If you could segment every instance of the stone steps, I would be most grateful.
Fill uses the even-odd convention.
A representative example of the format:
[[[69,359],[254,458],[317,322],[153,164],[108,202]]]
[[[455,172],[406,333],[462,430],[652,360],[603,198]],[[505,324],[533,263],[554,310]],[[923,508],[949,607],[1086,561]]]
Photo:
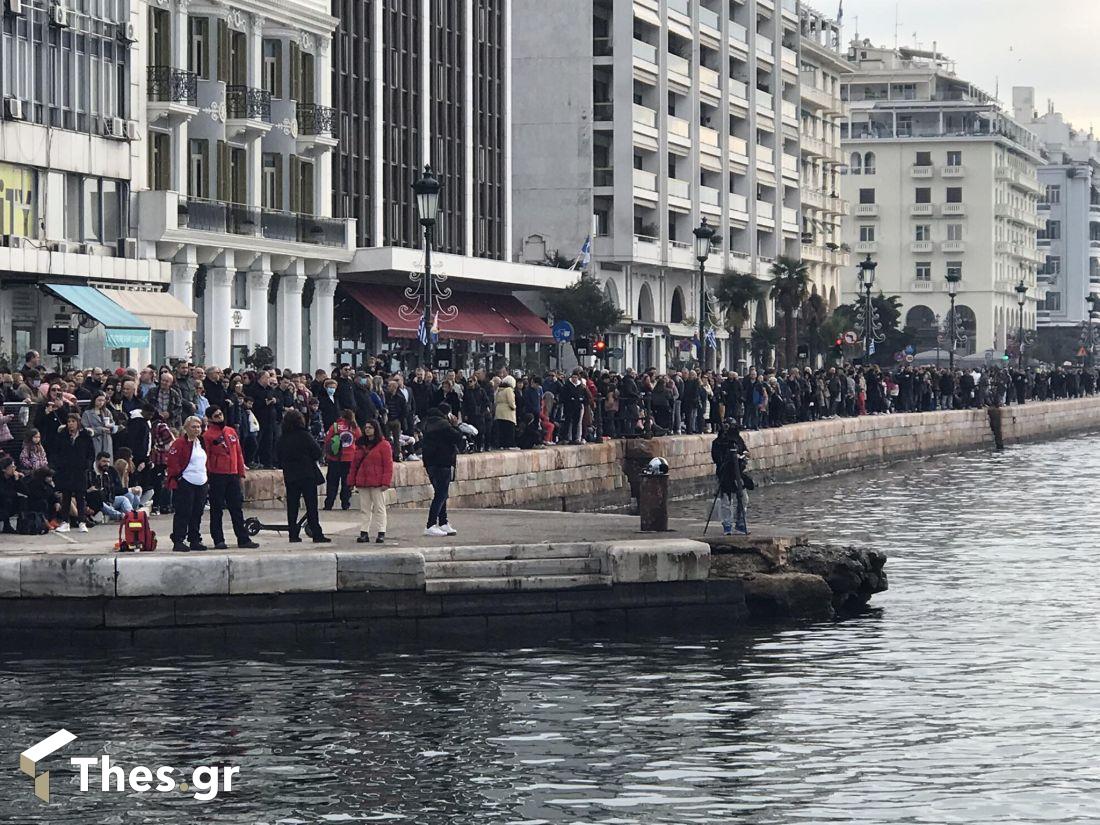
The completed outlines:
[[[608,575],[587,574],[589,575],[557,575],[510,577],[466,578],[428,578],[425,583],[426,593],[433,594],[483,592],[536,591],[583,589],[609,589],[612,585],[612,577]]]
[[[559,576],[599,574],[604,572],[603,560],[598,557],[579,556],[558,558],[500,560],[471,560],[436,562],[425,562],[425,576],[426,580],[443,579],[525,578],[543,576]]]
[[[495,561],[529,559],[579,558],[589,556],[591,547],[590,543],[547,543],[546,544],[502,545],[471,547],[437,547],[420,549],[426,563],[453,561]]]

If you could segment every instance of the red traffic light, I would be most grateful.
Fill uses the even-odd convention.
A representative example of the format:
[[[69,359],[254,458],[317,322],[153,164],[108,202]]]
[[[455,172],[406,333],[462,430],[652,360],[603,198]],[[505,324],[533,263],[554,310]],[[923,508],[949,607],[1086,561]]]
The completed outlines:
[[[602,340],[595,341],[593,346],[596,353],[600,354],[606,351],[608,346],[606,341]]]
[[[840,347],[843,345],[843,338],[841,337],[837,337],[835,341],[835,346]]]

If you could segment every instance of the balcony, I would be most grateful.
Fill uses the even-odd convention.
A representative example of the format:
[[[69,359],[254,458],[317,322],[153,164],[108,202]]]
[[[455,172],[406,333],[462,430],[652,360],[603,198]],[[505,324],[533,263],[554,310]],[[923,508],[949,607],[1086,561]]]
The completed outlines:
[[[784,153],[781,157],[781,169],[783,176],[796,180],[799,178],[799,158]]]
[[[297,103],[297,115],[299,134],[303,135],[318,136],[325,135],[334,136],[335,111],[332,107],[309,103]]]
[[[756,166],[759,171],[774,177],[776,169],[774,162],[770,153],[772,150],[762,147],[758,147],[758,153],[756,159]]]
[[[656,129],[656,111],[652,109],[639,104],[633,104],[632,115],[633,123],[653,129]]]
[[[654,173],[639,169],[633,169],[633,186],[636,193],[640,190],[651,193],[655,200],[657,190],[656,177]]]
[[[798,231],[799,227],[798,210],[794,208],[782,207],[782,221],[783,229],[787,231]]]
[[[690,147],[690,126],[686,120],[671,115],[667,117],[667,128],[669,141],[685,147]]]
[[[865,204],[862,203],[854,205],[853,214],[856,217],[879,217],[879,205],[874,203],[870,204]]]
[[[910,292],[934,292],[934,285],[930,279],[916,279],[910,282]]]
[[[1020,188],[1035,194],[1043,194],[1043,189],[1040,185],[1037,178],[1023,173],[1015,168],[1008,166],[999,166],[996,170],[996,176],[998,180],[1007,181]]]
[[[640,40],[633,39],[632,52],[635,62],[640,61],[647,64],[652,64],[646,67],[652,71],[656,72],[657,56],[657,48],[653,45]]]
[[[226,89],[226,126],[230,130],[247,137],[267,133],[271,128],[271,94],[265,90],[238,85],[228,85]]]
[[[593,171],[593,186],[598,188],[603,187],[612,187],[614,184],[614,176],[613,167],[596,167]]]
[[[797,126],[799,121],[798,118],[798,108],[796,104],[785,100],[781,102],[781,112],[782,120],[786,123]]]
[[[1100,201],[1090,201],[1089,208],[1090,216],[1100,216]],[[1050,206],[1049,204],[1039,204],[1039,207],[1049,210]]]
[[[767,202],[758,200],[756,204],[757,221],[766,221],[772,223],[774,226],[774,204]]]
[[[910,207],[910,215],[916,217],[932,217],[935,213],[935,208],[933,204],[927,203],[922,203],[918,204],[912,204]]]
[[[942,242],[941,247],[941,251],[945,253],[960,253],[965,252],[966,246],[965,241],[952,240]]]
[[[594,101],[593,106],[593,122],[598,123],[609,123],[613,121],[614,113],[614,105],[613,101]]]
[[[815,190],[808,187],[802,187],[801,192],[801,200],[804,207],[824,211],[826,203],[826,196],[824,192],[819,190]]]
[[[827,158],[831,157],[832,152],[824,141],[815,137],[804,135],[800,137],[800,144],[802,152],[809,155],[823,158]]]
[[[942,206],[941,213],[944,217],[964,216],[966,213],[965,203],[947,203]]]
[[[667,61],[667,69],[669,74],[678,76],[678,80],[686,85],[690,83],[690,64],[687,59],[672,53],[668,53],[666,57]]]
[[[854,244],[854,251],[859,254],[876,254],[878,251],[878,245],[876,241],[859,241]]]
[[[730,21],[729,26],[729,38],[731,45],[737,48],[747,49],[748,36],[746,28],[742,25],[736,22]]]
[[[728,195],[728,204],[731,217],[740,220],[747,220],[748,216],[748,207],[747,198],[743,195],[731,192]]]
[[[757,56],[770,61],[774,61],[773,48],[773,41],[769,38],[758,33],[755,38]]]
[[[910,243],[910,251],[913,253],[930,253],[934,251],[934,243],[930,241],[914,241]],[[857,245],[857,251],[860,251]]]
[[[770,117],[774,117],[774,104],[772,94],[763,90],[757,89],[755,93],[756,107],[758,111]]]
[[[798,63],[798,59],[797,52],[787,47],[782,47],[781,52],[781,62],[784,68],[791,69],[797,71]]]
[[[704,66],[700,66],[698,70],[699,76],[700,86],[717,98],[719,94],[719,76],[718,72]]]
[[[611,37],[593,37],[593,57],[605,57],[613,55],[613,42]]]
[[[920,179],[931,178],[934,176],[934,167],[929,165],[913,165],[911,168],[911,177]]]
[[[148,66],[147,71],[148,95],[148,112],[150,121],[166,118],[172,123],[179,123],[187,120],[197,114],[198,98],[198,78],[196,73],[182,70],[167,66]]]
[[[803,105],[807,108],[813,108],[827,112],[832,112],[837,108],[837,104],[829,93],[816,87],[804,79],[800,86],[800,94]]]
[[[701,125],[699,128],[699,143],[701,151],[710,154],[719,155],[719,133],[714,129]]]
[[[718,189],[707,186],[700,186],[700,201],[704,211],[709,211],[718,212],[720,194]],[[713,207],[712,210],[706,208]]]
[[[838,196],[830,195],[826,198],[826,211],[838,216],[848,216],[850,213],[850,205],[848,201]]]
[[[942,168],[941,175],[944,178],[962,178],[965,174],[964,167],[960,165],[947,165]]]
[[[748,88],[745,82],[731,78],[729,78],[729,96],[736,105],[747,107],[748,103]]]
[[[728,150],[730,155],[736,157],[740,162],[748,164],[748,151],[747,142],[745,139],[731,135],[728,138]]]
[[[713,36],[717,38],[720,27],[720,19],[718,13],[704,7],[700,6],[699,11],[699,19],[701,27],[713,30]]]
[[[671,198],[679,198],[685,200],[690,199],[690,185],[688,181],[673,178],[669,178],[667,182],[668,190],[668,196]]]

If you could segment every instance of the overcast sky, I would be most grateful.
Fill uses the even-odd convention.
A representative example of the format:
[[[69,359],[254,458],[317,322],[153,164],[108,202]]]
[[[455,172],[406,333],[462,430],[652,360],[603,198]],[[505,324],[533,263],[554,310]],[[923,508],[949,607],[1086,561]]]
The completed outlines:
[[[897,43],[931,49],[934,40],[939,50],[956,61],[957,74],[993,94],[999,81],[999,97],[1010,110],[1013,85],[1035,86],[1037,108],[1044,112],[1048,97],[1073,125],[1086,130],[1091,125],[1100,132],[1100,0],[897,0],[843,0],[844,39],[849,42],[855,34],[857,16],[859,37],[871,39],[876,45],[894,45],[896,5],[897,11]],[[809,0],[819,10],[835,17],[839,0]]]

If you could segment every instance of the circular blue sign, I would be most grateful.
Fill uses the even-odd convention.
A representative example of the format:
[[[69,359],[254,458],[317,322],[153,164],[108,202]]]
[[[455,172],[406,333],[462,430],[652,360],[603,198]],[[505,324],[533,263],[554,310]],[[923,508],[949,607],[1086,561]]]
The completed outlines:
[[[574,334],[574,327],[570,322],[562,320],[555,323],[552,328],[552,333],[555,340],[561,343],[565,343],[573,340]]]

